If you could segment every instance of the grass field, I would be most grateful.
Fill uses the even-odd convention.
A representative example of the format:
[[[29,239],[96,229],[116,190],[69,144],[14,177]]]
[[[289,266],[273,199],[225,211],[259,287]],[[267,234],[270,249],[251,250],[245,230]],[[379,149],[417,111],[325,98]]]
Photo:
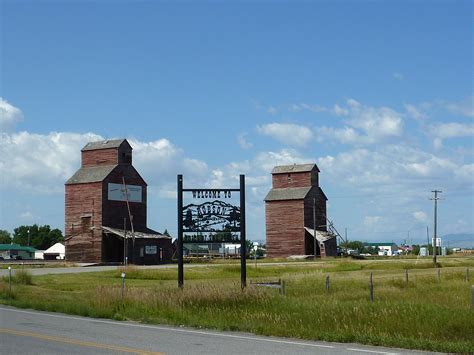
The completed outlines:
[[[276,289],[248,287],[242,291],[240,287],[240,270],[238,265],[214,265],[195,267],[185,267],[185,287],[181,291],[177,287],[177,269],[163,269],[147,270],[131,267],[108,272],[38,276],[18,275],[9,293],[7,278],[3,278],[0,284],[0,303],[9,305],[88,316],[166,324],[244,331],[259,334],[343,342],[350,342],[449,352],[474,352],[474,311],[471,307],[471,286],[474,282],[474,257],[440,258],[440,280],[431,262],[412,259],[394,260],[334,260],[276,265],[260,264],[256,269],[250,260],[247,267],[248,281],[275,281],[281,278],[286,284],[286,294],[282,297]],[[374,284],[374,302],[369,301],[369,276],[372,271]],[[121,271],[126,273],[125,299],[121,299]],[[325,290],[326,275],[330,275],[330,291]],[[466,267],[471,269],[471,282],[466,281]],[[405,270],[409,270],[407,284]]]

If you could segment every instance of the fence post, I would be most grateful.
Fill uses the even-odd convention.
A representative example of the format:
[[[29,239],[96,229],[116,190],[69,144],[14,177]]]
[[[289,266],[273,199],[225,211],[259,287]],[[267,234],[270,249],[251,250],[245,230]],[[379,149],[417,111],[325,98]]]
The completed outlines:
[[[472,285],[471,288],[471,308],[474,309],[474,285]]]
[[[121,274],[122,281],[121,292],[121,298],[123,303],[124,297],[124,289],[125,283],[124,285],[125,281],[125,274],[123,271]]]
[[[280,280],[280,294],[283,296],[285,296],[285,292],[286,290],[285,291],[286,284],[285,286],[285,281],[280,279],[279,282]]]
[[[408,268],[407,270],[406,268],[405,277],[406,284],[408,284],[409,280],[408,272]]]
[[[466,282],[469,282],[469,268],[466,268],[465,279]]]
[[[12,273],[11,275],[12,271],[11,272],[12,268],[9,264],[8,268],[9,272],[9,292],[11,295],[12,281]]]
[[[326,277],[326,291],[329,292],[330,288],[330,277],[328,274]]]
[[[437,271],[438,282],[440,282],[441,281],[440,268],[438,268]]]
[[[372,302],[374,301],[373,288],[373,274],[371,271],[370,276],[370,301]]]

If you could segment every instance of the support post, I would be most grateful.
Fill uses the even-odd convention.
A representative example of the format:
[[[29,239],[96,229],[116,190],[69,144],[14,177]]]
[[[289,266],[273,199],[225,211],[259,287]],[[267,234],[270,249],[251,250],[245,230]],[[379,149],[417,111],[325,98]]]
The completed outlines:
[[[121,299],[123,303],[124,300],[124,295],[125,279],[125,274],[123,271],[121,274],[122,283],[121,286]]]
[[[245,214],[246,216],[245,207],[245,175],[240,175],[240,222],[241,256],[241,287],[242,289],[246,287],[246,227]]]
[[[316,235],[316,198],[313,198],[313,236],[314,254],[314,259],[316,259],[317,254]]]
[[[12,267],[10,266],[8,266],[9,274],[9,292],[11,295],[12,289]]]
[[[177,176],[178,194],[177,198],[178,200],[177,212],[178,224],[178,241],[177,245],[178,253],[178,287],[182,289],[184,282],[183,257],[183,220],[182,216],[183,204],[183,177],[181,174]]]
[[[370,292],[370,301],[372,302],[374,301],[373,286],[373,274],[371,271],[370,276],[370,286],[369,284]]]
[[[440,268],[437,269],[437,274],[438,282],[440,282],[441,281]]]
[[[405,279],[407,285],[409,281],[408,270],[407,268],[405,271]]]
[[[326,277],[326,291],[329,292],[330,290],[330,277],[328,274]]]
[[[469,268],[466,268],[465,281],[468,282],[469,282]]]

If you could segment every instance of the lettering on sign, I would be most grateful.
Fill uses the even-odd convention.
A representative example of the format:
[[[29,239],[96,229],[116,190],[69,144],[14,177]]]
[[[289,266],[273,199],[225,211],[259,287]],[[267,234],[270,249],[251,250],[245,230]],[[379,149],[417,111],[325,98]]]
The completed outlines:
[[[145,246],[145,254],[149,254],[147,255],[153,254],[157,254],[157,246]]]
[[[192,190],[192,194],[193,198],[207,198],[211,199],[222,198],[231,198],[232,196],[231,191],[229,190]]]
[[[135,185],[127,185],[112,183],[108,183],[108,200],[117,201],[126,201],[128,197],[128,202],[142,202],[142,187]],[[126,196],[125,190],[128,192]]]

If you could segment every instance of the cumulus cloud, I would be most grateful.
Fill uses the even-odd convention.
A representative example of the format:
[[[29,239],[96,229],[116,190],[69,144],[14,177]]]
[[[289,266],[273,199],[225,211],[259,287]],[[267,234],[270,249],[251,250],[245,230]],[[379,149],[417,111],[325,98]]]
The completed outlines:
[[[279,123],[272,123],[268,124],[257,126],[257,130],[260,134],[264,135],[269,136],[285,144],[297,146],[303,146],[311,140],[313,136],[312,131],[308,127],[300,125],[293,124]]]
[[[336,115],[345,117],[344,121],[345,127],[321,127],[317,128],[317,136],[319,140],[327,138],[336,140],[345,144],[370,144],[377,143],[391,137],[398,137],[402,135],[403,131],[403,122],[402,115],[391,108],[385,107],[373,107],[364,105],[353,99],[348,99],[345,106],[335,105],[331,112]]]
[[[417,120],[424,120],[428,118],[428,116],[421,107],[418,107],[414,105],[409,104],[405,104],[404,106],[406,111],[409,116]]]
[[[471,95],[462,100],[458,102],[443,102],[443,106],[449,111],[455,114],[461,115],[469,117],[474,117],[474,95]]]
[[[54,132],[44,135],[24,132],[10,134],[2,133],[0,144],[0,173],[2,177],[3,187],[13,186],[23,190],[34,190],[40,192],[62,191],[64,182],[72,175],[79,165],[80,156],[77,152],[89,141],[96,141],[103,138],[99,135],[92,133],[81,134],[64,132]]]
[[[379,222],[381,218],[380,216],[365,216],[364,221],[364,225],[365,225],[369,227],[373,226]]]
[[[422,222],[426,222],[428,220],[427,215],[425,212],[421,211],[417,211],[413,213],[413,216],[417,221]]]
[[[474,124],[467,124],[452,122],[448,123],[444,123],[431,126],[431,132],[437,137],[444,139],[448,138],[465,137],[474,136]]]
[[[8,131],[11,129],[13,129],[16,123],[22,120],[23,116],[22,111],[18,108],[12,105],[4,99],[0,97],[0,131]]]
[[[248,149],[252,147],[254,145],[250,142],[248,142],[246,138],[247,134],[248,133],[242,133],[237,136],[237,140],[241,148],[246,149]]]
[[[2,188],[10,187],[24,191],[39,192],[63,192],[63,186],[65,182],[80,166],[80,151],[87,142],[103,140],[102,136],[92,133],[85,134],[62,132],[53,132],[45,135],[21,132],[10,134],[2,133],[0,144],[0,173],[2,177]],[[177,173],[187,174],[190,179],[201,178],[206,175],[208,168],[205,162],[187,157],[182,150],[176,147],[168,139],[163,139],[147,142],[131,139],[129,141],[133,149],[133,163],[143,176],[151,188],[157,187],[165,195],[169,197],[169,189],[175,190],[175,181]]]

